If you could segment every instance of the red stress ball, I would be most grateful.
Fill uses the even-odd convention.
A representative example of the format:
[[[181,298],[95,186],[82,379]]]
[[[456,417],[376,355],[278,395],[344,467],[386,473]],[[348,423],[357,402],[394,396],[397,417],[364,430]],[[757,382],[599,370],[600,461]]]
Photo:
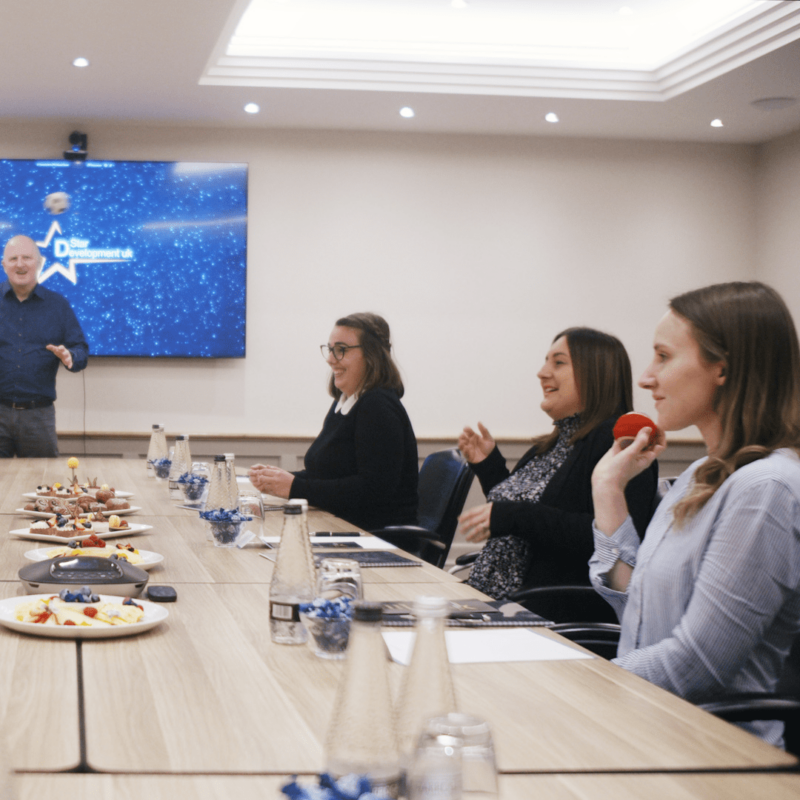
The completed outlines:
[[[629,412],[620,416],[615,425],[613,431],[614,438],[618,440],[631,440],[636,437],[640,429],[647,427],[651,427],[651,431],[648,448],[655,444],[658,432],[656,424],[647,416],[636,412]]]

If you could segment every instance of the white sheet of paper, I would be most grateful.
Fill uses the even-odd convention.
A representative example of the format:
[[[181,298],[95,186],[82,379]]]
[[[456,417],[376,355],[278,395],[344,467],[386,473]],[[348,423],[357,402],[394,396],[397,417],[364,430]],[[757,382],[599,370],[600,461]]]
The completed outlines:
[[[486,628],[488,629],[450,630],[445,632],[446,641],[450,663],[480,663],[590,659],[594,657],[525,628]],[[394,662],[405,665],[409,664],[415,633],[411,631],[385,631],[383,635]]]
[[[311,544],[326,544],[340,542],[357,544],[361,549],[370,550],[394,550],[398,547],[375,536],[364,536],[354,537],[342,536],[318,537],[310,536]],[[264,541],[277,546],[281,537],[275,536],[273,537],[264,537]],[[341,558],[346,558],[346,554],[341,554]]]

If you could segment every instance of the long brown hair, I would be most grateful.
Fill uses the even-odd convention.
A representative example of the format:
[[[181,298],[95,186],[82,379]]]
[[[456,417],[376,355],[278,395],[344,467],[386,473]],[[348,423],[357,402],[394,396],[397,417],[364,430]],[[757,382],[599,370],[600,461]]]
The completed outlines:
[[[404,386],[398,369],[392,358],[390,327],[384,318],[376,314],[368,312],[358,312],[336,320],[335,326],[347,327],[358,331],[359,342],[365,362],[365,378],[359,390],[361,394],[375,388],[386,388],[392,390],[401,398],[404,393]],[[343,392],[335,386],[333,373],[329,380],[329,393],[337,400]]]
[[[625,413],[633,409],[631,367],[628,355],[621,341],[612,335],[588,327],[571,327],[554,336],[553,342],[564,336],[568,346],[577,390],[581,401],[580,426],[570,440],[571,445],[586,436],[603,421],[617,414]],[[559,433],[557,426],[551,433],[533,439],[539,453],[546,452],[556,444]]]
[[[704,287],[673,298],[669,304],[671,309],[689,323],[702,356],[709,364],[723,363],[725,382],[715,390],[714,409],[720,420],[722,433],[717,448],[696,471],[694,487],[674,508],[675,521],[680,524],[699,511],[721,485],[734,471],[747,464],[765,457],[778,448],[785,447],[800,449],[800,349],[796,330],[791,315],[782,298],[774,289],[760,282],[732,282]]]

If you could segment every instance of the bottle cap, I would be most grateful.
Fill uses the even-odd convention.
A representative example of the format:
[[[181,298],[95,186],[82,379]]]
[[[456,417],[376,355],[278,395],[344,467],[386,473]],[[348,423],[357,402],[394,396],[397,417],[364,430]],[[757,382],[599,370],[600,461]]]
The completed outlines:
[[[176,441],[182,441],[187,440],[189,439],[189,435],[185,434],[180,434],[176,435]]]
[[[486,744],[491,742],[491,734],[487,722],[483,719],[459,712],[452,712],[446,715],[430,719],[426,724],[427,731],[433,734],[459,737],[465,746],[474,746],[478,744]]]
[[[357,601],[353,603],[353,620],[363,622],[380,622],[382,619],[383,608],[381,603],[368,601]]]
[[[217,462],[223,462],[226,460],[226,456],[223,454],[219,454],[214,456],[214,461]]]
[[[447,617],[450,610],[450,605],[449,601],[442,597],[430,596],[419,596],[415,598],[413,605],[413,614],[417,617],[438,618]]]
[[[297,505],[293,505],[288,503],[283,506],[283,511],[284,515],[302,515],[302,507]]]
[[[153,430],[159,430],[163,429],[163,424],[153,424],[152,427]]]
[[[287,505],[297,506],[303,511],[308,512],[308,501],[304,499],[296,498],[288,500]]]

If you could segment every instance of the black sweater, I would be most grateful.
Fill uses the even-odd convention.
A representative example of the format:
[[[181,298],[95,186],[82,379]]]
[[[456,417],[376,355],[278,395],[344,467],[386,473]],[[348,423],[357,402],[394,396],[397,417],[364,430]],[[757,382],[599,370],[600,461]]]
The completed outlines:
[[[336,414],[334,401],[324,421],[323,429],[306,453],[304,471],[296,472],[290,494],[291,498],[306,498],[310,505],[329,511],[366,530],[373,530],[391,525],[415,524],[417,511],[418,459],[416,440],[409,418],[398,397],[393,391],[379,388],[362,395],[346,415]]]
[[[596,464],[612,445],[615,416],[604,421],[574,445],[565,462],[553,476],[537,502],[513,501],[497,501],[493,503],[490,524],[492,537],[514,535],[524,539],[532,545],[532,560],[524,582],[525,586],[574,585],[589,585],[588,562],[594,551],[592,524],[594,516],[591,483],[591,475]],[[658,467],[655,461],[652,466],[629,483],[625,492],[628,508],[641,539],[653,513],[658,479]],[[497,446],[484,461],[471,465],[486,493],[511,474]],[[514,473],[529,462],[537,452],[534,446],[518,461]]]

